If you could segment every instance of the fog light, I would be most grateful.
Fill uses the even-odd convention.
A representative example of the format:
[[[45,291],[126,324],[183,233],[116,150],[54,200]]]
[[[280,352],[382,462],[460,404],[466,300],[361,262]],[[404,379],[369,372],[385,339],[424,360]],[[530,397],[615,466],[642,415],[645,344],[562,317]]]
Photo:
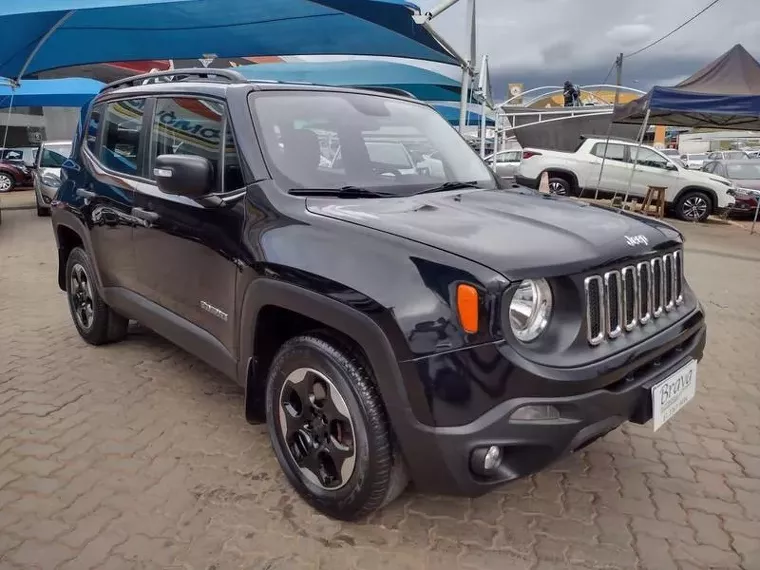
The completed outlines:
[[[518,409],[510,416],[510,420],[525,421],[555,420],[560,418],[559,410],[555,407],[550,405],[527,405]]]
[[[496,446],[490,446],[487,451],[484,458],[483,463],[483,467],[485,471],[491,471],[497,468],[501,463],[502,457],[502,453],[500,448]]]
[[[497,446],[477,447],[472,453],[470,460],[470,464],[472,471],[481,476],[492,476],[501,464],[503,457],[501,448]]]

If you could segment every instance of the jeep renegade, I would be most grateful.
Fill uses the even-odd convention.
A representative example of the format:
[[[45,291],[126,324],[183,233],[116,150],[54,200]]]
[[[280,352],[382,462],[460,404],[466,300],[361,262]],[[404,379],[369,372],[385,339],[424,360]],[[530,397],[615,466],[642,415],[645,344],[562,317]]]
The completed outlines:
[[[420,491],[476,495],[542,469],[564,455],[580,449],[627,421],[661,426],[695,395],[697,363],[702,357],[707,332],[701,306],[684,278],[683,236],[667,223],[518,187],[506,189],[457,132],[428,105],[400,94],[314,85],[255,82],[232,70],[177,70],[119,81],[105,88],[86,110],[51,210],[59,257],[58,284],[66,293],[75,327],[94,346],[125,339],[129,319],[141,322],[244,386],[246,418],[266,421],[274,452],[291,485],[317,510],[340,519],[358,519],[394,499],[412,479]],[[436,157],[436,167],[401,164],[375,142],[413,148],[418,156]]]

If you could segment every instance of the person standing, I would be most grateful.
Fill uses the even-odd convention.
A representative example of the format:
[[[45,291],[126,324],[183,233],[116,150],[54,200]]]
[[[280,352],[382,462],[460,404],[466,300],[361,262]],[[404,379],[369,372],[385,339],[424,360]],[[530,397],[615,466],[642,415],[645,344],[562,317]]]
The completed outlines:
[[[564,84],[563,94],[565,107],[571,107],[580,106],[580,90],[571,82],[568,79]]]

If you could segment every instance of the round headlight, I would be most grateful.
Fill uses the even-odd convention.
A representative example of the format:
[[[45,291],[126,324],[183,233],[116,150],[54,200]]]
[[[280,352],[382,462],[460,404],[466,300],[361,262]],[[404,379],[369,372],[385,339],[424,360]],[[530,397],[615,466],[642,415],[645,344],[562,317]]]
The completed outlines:
[[[543,279],[536,280],[525,280],[520,284],[511,301],[509,309],[509,317],[511,328],[516,338],[523,342],[530,342],[541,336],[548,324],[552,309],[552,295],[550,287],[547,281]]]

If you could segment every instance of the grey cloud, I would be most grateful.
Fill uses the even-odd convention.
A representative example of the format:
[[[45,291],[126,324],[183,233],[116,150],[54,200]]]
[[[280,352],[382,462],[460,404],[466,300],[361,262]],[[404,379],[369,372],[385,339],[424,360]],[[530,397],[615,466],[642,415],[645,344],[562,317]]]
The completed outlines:
[[[496,92],[503,95],[507,82],[524,82],[527,87],[549,84],[558,85],[568,77],[580,84],[601,82],[618,52],[629,53],[670,31],[704,6],[705,2],[693,0],[639,0],[635,2],[621,2],[617,0],[477,0],[478,24],[478,54],[488,53]],[[644,89],[655,83],[689,75],[737,43],[742,43],[755,57],[760,57],[760,0],[724,0],[693,22],[655,47],[625,62],[623,78],[625,84]],[[465,50],[464,13],[466,0],[462,1],[435,20],[435,26],[457,50]],[[423,10],[437,4],[439,0],[417,0]]]

